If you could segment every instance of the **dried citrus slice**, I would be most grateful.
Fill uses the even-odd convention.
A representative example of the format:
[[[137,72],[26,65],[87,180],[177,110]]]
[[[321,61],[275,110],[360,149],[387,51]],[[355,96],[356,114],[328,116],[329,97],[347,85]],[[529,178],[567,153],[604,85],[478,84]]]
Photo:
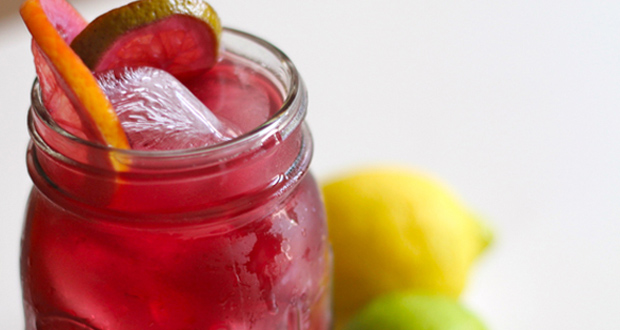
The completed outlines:
[[[68,44],[85,24],[80,15],[65,0],[25,0],[20,9],[20,13],[28,29],[33,37],[33,49],[37,70],[40,75],[44,99],[59,112],[66,111],[62,106],[70,106],[74,112],[74,116],[79,118],[87,136],[93,137],[97,141],[116,148],[130,148],[126,136],[112,106],[90,71]],[[51,112],[53,118],[58,117],[58,113]]]
[[[71,45],[87,66],[96,72],[123,67],[149,66],[164,70],[181,80],[191,78],[211,68],[217,62],[220,38],[222,28],[218,16],[210,5],[201,0],[143,0],[131,3],[102,15],[89,24],[73,41]]]

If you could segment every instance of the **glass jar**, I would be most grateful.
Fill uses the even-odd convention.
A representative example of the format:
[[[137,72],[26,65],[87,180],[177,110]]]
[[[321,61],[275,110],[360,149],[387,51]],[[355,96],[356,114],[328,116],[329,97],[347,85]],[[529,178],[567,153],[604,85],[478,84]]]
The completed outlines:
[[[249,60],[265,68],[280,87],[284,101],[282,107],[263,125],[235,139],[211,147],[174,151],[139,151],[114,149],[89,142],[69,134],[54,122],[42,103],[38,83],[34,84],[28,122],[32,139],[27,156],[28,169],[34,184],[28,203],[22,244],[21,271],[27,330],[64,330],[87,329],[110,330],[306,329],[321,330],[330,328],[330,301],[329,282],[330,256],[323,205],[314,179],[308,171],[313,148],[310,133],[303,121],[307,105],[306,89],[295,67],[285,55],[265,41],[238,31],[226,29],[222,39],[226,51]]]

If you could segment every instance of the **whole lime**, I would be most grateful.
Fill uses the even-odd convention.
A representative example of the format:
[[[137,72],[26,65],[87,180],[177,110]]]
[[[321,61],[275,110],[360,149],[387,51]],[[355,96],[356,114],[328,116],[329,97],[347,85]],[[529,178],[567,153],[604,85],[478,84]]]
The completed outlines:
[[[407,168],[396,167],[379,167],[361,171],[337,178],[324,185],[323,190],[331,241],[334,255],[334,314],[337,329],[362,307],[381,295],[397,291],[418,290],[457,297],[463,289],[472,263],[489,242],[491,238],[489,230],[481,224],[476,215],[457,198],[455,194],[437,180],[427,175]]]
[[[439,295],[408,293],[397,293],[380,297],[361,310],[351,321],[347,326],[345,330],[468,330],[484,330],[488,328],[469,310],[452,298]]]

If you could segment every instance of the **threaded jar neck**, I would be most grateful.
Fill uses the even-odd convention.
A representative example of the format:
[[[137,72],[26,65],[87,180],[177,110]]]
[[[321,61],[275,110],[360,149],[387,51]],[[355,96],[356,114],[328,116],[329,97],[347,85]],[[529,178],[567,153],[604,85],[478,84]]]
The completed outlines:
[[[192,149],[161,151],[145,151],[117,149],[84,140],[64,130],[52,118],[42,102],[38,81],[34,84],[31,97],[32,105],[29,113],[28,126],[32,141],[28,156],[29,172],[37,188],[58,203],[67,203],[100,212],[114,213],[121,217],[148,216],[152,219],[163,218],[170,214],[199,214],[211,213],[215,216],[244,212],[286,193],[307,172],[312,153],[312,141],[309,131],[303,123],[307,108],[307,91],[294,65],[280,50],[263,40],[240,31],[225,29],[221,39],[226,51],[254,62],[267,70],[275,84],[280,88],[284,102],[280,109],[262,125],[236,138],[216,145]],[[110,159],[124,165],[121,169],[110,166]]]

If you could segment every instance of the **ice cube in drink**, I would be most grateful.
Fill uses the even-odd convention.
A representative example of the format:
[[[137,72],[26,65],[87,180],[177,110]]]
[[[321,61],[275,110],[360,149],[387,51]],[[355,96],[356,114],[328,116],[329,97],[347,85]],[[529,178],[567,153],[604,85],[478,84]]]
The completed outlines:
[[[225,123],[219,119],[190,91],[173,76],[163,70],[148,67],[114,69],[97,74],[97,80],[114,107],[132,148],[136,150],[176,150],[203,147],[220,143],[231,139],[240,134],[239,130],[230,123]]]

